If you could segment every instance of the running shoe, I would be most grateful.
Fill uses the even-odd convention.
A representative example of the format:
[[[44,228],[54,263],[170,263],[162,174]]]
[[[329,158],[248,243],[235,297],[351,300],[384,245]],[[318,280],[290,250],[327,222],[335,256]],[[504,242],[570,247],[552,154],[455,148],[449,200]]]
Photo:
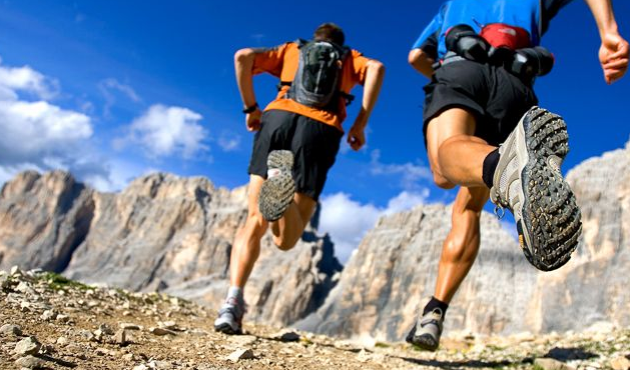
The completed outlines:
[[[215,331],[227,334],[242,334],[242,321],[246,308],[245,302],[233,297],[227,299],[219,311],[218,316],[214,323]]]
[[[270,222],[278,220],[284,213],[292,201],[296,190],[295,182],[292,176],[292,171],[294,159],[293,152],[286,150],[276,150],[269,153],[267,161],[268,171],[268,176],[261,188],[259,196],[259,209],[265,219]]]
[[[420,317],[407,336],[406,341],[422,349],[430,351],[435,351],[438,347],[443,328],[444,315],[440,308],[436,308]]]
[[[578,239],[582,231],[581,214],[570,186],[563,178],[560,167],[564,158],[568,152],[568,136],[564,119],[539,107],[532,107],[522,118],[516,127],[499,149],[500,156],[490,194],[491,200],[496,206],[495,212],[500,216],[503,208],[508,208],[514,216],[519,237],[519,243],[528,261],[539,270],[548,271],[557,269],[567,263],[578,244]]]

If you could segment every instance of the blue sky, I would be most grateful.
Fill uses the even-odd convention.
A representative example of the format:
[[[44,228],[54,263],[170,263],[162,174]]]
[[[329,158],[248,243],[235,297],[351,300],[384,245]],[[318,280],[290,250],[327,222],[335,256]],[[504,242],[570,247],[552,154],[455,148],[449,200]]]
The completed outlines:
[[[279,7],[252,1],[226,2],[200,1],[68,1],[0,0],[0,125],[5,133],[0,140],[0,183],[27,167],[43,171],[55,168],[69,169],[79,178],[103,190],[118,190],[134,177],[153,171],[167,171],[183,176],[207,176],[217,185],[231,188],[245,184],[253,136],[245,130],[242,105],[234,79],[233,53],[241,47],[270,46],[301,37],[307,39],[318,24],[331,20],[345,28],[347,44],[384,63],[387,70],[382,92],[370,121],[367,147],[358,152],[343,148],[323,193],[324,217],[321,228],[332,233],[340,247],[343,260],[366,229],[370,228],[378,216],[425,202],[450,202],[455,194],[437,189],[431,184],[421,130],[422,87],[427,81],[408,66],[406,59],[410,46],[439,7],[440,1],[391,2],[385,7],[381,1],[296,3]],[[541,105],[564,116],[569,126],[571,151],[565,163],[565,171],[587,158],[624,146],[630,135],[627,114],[630,81],[628,77],[610,86],[605,85],[597,59],[599,40],[594,20],[583,1],[575,0],[554,19],[542,43],[556,55],[556,65],[551,74],[537,81],[536,88]],[[275,96],[275,79],[262,75],[255,80],[258,102],[265,104]],[[621,32],[628,39],[630,30],[630,2],[618,0],[614,4]],[[355,103],[350,110],[348,129],[359,105]]]

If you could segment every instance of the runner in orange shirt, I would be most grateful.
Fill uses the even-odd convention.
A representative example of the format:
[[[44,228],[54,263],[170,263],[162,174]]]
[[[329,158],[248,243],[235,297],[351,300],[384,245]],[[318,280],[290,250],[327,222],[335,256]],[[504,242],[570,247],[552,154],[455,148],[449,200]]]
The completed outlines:
[[[230,266],[230,290],[215,322],[215,330],[229,334],[242,333],[242,320],[245,309],[243,290],[260,252],[260,241],[270,225],[275,244],[283,251],[294,247],[312,216],[328,172],[335,160],[343,134],[342,123],[346,117],[346,106],[352,99],[350,92],[357,83],[364,86],[360,111],[348,133],[347,140],[352,149],[359,150],[365,143],[364,131],[380,90],[385,70],[381,63],[345,46],[344,32],[336,24],[326,23],[315,30],[313,40],[291,42],[272,48],[248,48],[239,50],[235,55],[236,78],[245,109],[247,130],[256,132],[253,151],[249,167],[249,212],[244,226],[236,236],[231,253]],[[252,76],[265,72],[281,79],[278,96],[261,112],[254,93]]]

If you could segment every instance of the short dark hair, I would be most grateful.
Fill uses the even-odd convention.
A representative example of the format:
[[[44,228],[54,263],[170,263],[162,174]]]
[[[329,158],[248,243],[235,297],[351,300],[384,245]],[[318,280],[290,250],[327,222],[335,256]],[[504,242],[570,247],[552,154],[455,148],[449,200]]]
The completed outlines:
[[[322,41],[329,41],[341,46],[343,46],[345,42],[345,36],[343,30],[337,25],[333,23],[324,23],[318,27],[315,31],[313,36],[315,40]]]

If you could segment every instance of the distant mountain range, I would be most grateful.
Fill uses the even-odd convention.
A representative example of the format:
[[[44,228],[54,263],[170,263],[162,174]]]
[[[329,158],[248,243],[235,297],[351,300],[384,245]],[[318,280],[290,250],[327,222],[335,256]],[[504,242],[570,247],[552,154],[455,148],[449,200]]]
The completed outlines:
[[[100,193],[78,182],[68,173],[55,171],[44,174],[26,171],[4,185],[0,194],[0,270],[19,264],[24,270],[39,267],[89,283],[99,283],[141,291],[163,291],[218,307],[226,293],[230,253],[234,236],[246,217],[246,188],[231,190],[215,187],[206,178],[181,178],[166,174],[154,174],[136,179],[121,193]],[[567,266],[548,274],[537,271],[526,262],[513,236],[489,213],[482,215],[482,247],[476,263],[451,305],[446,323],[447,330],[492,333],[536,332],[579,330],[602,320],[625,326],[630,325],[630,150],[629,146],[583,162],[567,175],[582,209],[584,230],[579,249]],[[249,304],[247,319],[275,325],[291,325],[325,334],[346,337],[370,336],[387,340],[402,340],[426,298],[432,294],[442,242],[450,226],[450,205],[428,204],[403,213],[383,217],[365,237],[345,268],[335,259],[331,239],[316,232],[317,216],[295,249],[289,252],[276,251],[269,235],[264,238],[261,256],[246,290],[246,299]]]

